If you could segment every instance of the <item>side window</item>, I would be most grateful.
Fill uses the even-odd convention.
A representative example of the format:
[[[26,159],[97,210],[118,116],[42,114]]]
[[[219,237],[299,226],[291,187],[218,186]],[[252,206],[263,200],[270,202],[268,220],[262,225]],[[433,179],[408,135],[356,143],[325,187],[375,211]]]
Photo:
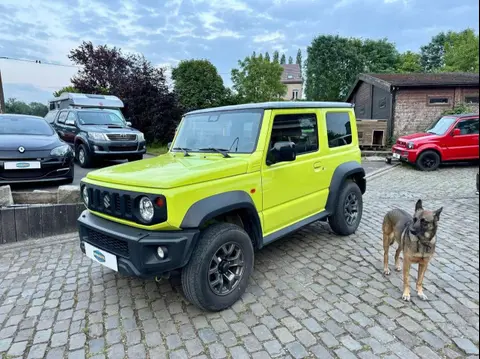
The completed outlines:
[[[75,124],[76,117],[74,113],[73,112],[69,112],[67,118],[65,122],[66,125],[70,126],[74,126]]]
[[[326,117],[326,122],[328,141],[329,148],[339,147],[341,146],[348,145],[352,143],[352,136],[351,127],[350,116],[348,112],[327,112]]]
[[[296,144],[295,145],[297,155],[317,151],[318,149],[318,131],[316,114],[291,114],[287,115],[277,115],[274,119],[270,143],[270,147],[271,149],[276,142],[285,141],[290,141]]]
[[[471,119],[467,120],[461,121],[457,124],[456,128],[459,128],[461,132],[461,135],[466,135],[479,134],[479,119]]]
[[[64,124],[67,117],[67,113],[68,112],[64,111],[60,113],[57,119],[57,123],[62,124]]]

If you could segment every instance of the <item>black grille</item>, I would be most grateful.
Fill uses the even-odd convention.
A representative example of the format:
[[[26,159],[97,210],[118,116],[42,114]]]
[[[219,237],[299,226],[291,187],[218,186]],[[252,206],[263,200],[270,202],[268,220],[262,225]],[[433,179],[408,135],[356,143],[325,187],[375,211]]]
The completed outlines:
[[[137,140],[137,135],[133,134],[107,134],[108,139],[112,141],[133,141]]]
[[[132,151],[136,151],[137,150],[137,146],[136,145],[134,146],[109,146],[109,150],[112,152]]]
[[[86,229],[86,233],[88,238],[86,238],[87,241],[96,247],[115,254],[121,256],[128,258],[129,256],[129,252],[128,243],[122,240],[115,238],[109,236],[91,229]]]
[[[96,188],[90,188],[89,191],[90,203],[89,208],[96,211],[110,215],[113,215],[120,218],[129,219],[129,220],[133,219],[132,207],[132,198],[127,194],[121,194],[111,191],[107,190],[103,190]],[[106,204],[110,204],[107,207]],[[106,197],[108,198],[106,201]]]

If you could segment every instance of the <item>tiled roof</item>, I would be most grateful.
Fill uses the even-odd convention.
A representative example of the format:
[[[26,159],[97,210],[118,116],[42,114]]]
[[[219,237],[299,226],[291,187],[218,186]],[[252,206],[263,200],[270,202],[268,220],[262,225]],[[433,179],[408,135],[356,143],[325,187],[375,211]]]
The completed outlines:
[[[282,64],[283,70],[284,68],[281,78],[281,82],[284,83],[303,83],[303,80],[301,74],[301,69],[299,65],[297,64]]]
[[[479,73],[463,73],[459,72],[457,73],[418,73],[396,74],[364,74],[367,76],[371,76],[389,83],[394,86],[430,86],[475,85],[479,84]]]

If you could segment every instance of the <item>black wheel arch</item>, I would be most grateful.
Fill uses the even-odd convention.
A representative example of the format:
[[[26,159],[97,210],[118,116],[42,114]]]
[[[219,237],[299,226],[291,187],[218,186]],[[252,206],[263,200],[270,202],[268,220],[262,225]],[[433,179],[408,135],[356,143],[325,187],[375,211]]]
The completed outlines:
[[[75,149],[79,147],[82,143],[86,147],[89,152],[91,149],[87,139],[86,140],[85,135],[81,134],[79,134],[75,137],[74,142],[74,147]]]
[[[342,164],[337,167],[334,172],[329,189],[329,195],[327,201],[326,210],[329,214],[334,213],[338,200],[338,196],[345,181],[350,180],[354,181],[359,187],[362,194],[366,193],[366,184],[365,171],[359,162],[354,161],[350,161]]]
[[[209,221],[215,218],[232,213],[239,214],[247,232],[251,237],[252,243],[255,249],[259,249],[262,247],[263,239],[261,224],[258,212],[253,201],[247,192],[238,190],[239,191],[231,191],[218,194],[208,197],[194,203],[187,211],[179,228],[186,229],[201,228]]]

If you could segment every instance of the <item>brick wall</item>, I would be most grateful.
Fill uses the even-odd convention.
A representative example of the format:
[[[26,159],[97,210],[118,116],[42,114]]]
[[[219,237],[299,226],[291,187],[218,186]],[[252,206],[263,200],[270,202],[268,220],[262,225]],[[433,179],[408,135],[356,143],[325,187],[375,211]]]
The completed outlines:
[[[462,102],[467,94],[478,95],[478,90],[472,89],[453,88],[451,89],[419,89],[397,90],[396,96],[394,126],[394,136],[399,136],[424,130],[447,109],[452,109],[455,103]],[[427,102],[430,97],[445,97],[449,99],[449,103],[445,105],[441,104],[432,105]],[[478,104],[471,106],[473,111],[478,113]]]

